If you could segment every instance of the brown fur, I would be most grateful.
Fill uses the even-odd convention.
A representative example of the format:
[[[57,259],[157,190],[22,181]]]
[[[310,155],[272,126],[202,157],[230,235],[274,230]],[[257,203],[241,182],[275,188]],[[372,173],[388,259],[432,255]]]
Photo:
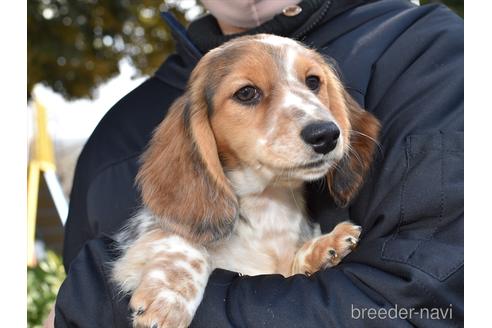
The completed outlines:
[[[376,146],[380,128],[379,121],[371,114],[360,107],[345,90],[342,91],[344,105],[347,111],[350,124],[349,143],[351,149],[347,152],[345,156],[338,164],[337,169],[328,171],[327,180],[329,189],[337,204],[343,207],[348,205],[350,201],[354,198],[361,186],[372,162]]]
[[[204,269],[204,263],[202,261],[198,260],[193,260],[190,262],[190,266],[195,269],[198,273],[202,273]]]
[[[162,227],[165,231],[178,234],[190,240],[203,244],[223,238],[231,232],[237,212],[237,201],[224,175],[219,159],[214,137],[209,124],[206,112],[206,107],[202,104],[193,103],[187,93],[173,105],[165,121],[157,129],[148,149],[143,158],[143,163],[136,179],[141,187],[143,201],[159,219]],[[188,114],[185,106],[191,106]],[[185,115],[189,116],[188,123]]]

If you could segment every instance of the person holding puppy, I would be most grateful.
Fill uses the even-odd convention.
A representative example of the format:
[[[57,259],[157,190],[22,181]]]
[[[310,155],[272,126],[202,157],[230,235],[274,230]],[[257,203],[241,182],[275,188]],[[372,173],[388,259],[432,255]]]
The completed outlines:
[[[374,115],[381,123],[380,145],[367,179],[357,197],[345,208],[338,207],[331,199],[321,183],[308,184],[305,197],[309,216],[321,226],[322,232],[330,232],[337,223],[349,220],[362,227],[363,232],[357,249],[335,267],[319,271],[308,278],[299,274],[287,279],[278,275],[242,276],[235,272],[218,269],[211,274],[203,299],[190,327],[325,327],[410,326],[437,327],[463,324],[463,21],[445,7],[435,5],[418,7],[406,0],[390,1],[331,0],[227,1],[206,0],[202,2],[211,13],[193,22],[185,31],[166,15],[177,39],[177,52],[167,58],[155,74],[115,105],[101,121],[84,148],[77,165],[65,235],[64,264],[68,274],[56,300],[55,327],[126,327],[130,325],[128,299],[119,295],[109,276],[108,264],[118,256],[113,237],[140,206],[139,190],[134,185],[140,157],[157,125],[163,120],[170,106],[183,92],[190,73],[202,55],[237,36],[267,33],[295,39],[323,54],[336,70],[344,86],[359,105]]]

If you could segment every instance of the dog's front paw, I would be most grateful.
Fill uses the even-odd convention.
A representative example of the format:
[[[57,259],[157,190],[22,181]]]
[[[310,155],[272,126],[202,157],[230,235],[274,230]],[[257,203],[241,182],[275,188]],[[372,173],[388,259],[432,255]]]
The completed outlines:
[[[361,227],[348,222],[342,222],[335,227],[330,233],[323,235],[305,243],[297,253],[293,267],[293,273],[302,273],[309,275],[323,268],[332,267],[336,265],[357,246],[361,232]]]
[[[170,288],[147,283],[143,282],[137,290],[133,293],[130,303],[130,307],[133,313],[133,326],[140,328],[165,328],[169,327],[183,328],[188,327],[191,322],[195,309],[190,308],[191,304],[190,300],[186,298],[178,292]]]
[[[348,222],[342,222],[336,226],[330,233],[322,236],[316,241],[315,251],[321,255],[321,263],[320,267],[331,267],[336,265],[356,247],[359,241],[359,237],[361,233],[361,227]],[[323,254],[325,254],[325,260],[322,259]]]
[[[154,230],[139,238],[128,248],[124,254],[114,265],[112,272],[112,279],[119,287],[122,293],[131,295],[130,304],[133,326],[149,328],[173,328],[188,327],[201,301],[211,270],[208,253],[205,248],[195,245],[176,235],[170,235],[160,230]]]
[[[188,270],[180,270],[178,267],[173,270],[167,268],[167,270],[160,270],[154,269],[144,275],[137,289],[134,291],[130,301],[130,307],[133,314],[133,326],[140,328],[183,328],[188,327],[192,320],[195,312],[202,298],[205,286],[202,282],[197,280]]]

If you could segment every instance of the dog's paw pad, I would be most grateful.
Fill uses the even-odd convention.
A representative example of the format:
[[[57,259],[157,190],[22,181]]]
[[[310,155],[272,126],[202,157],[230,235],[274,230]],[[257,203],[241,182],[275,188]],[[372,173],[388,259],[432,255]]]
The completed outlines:
[[[322,236],[317,240],[313,251],[315,252],[320,249],[325,249],[326,259],[321,259],[320,268],[332,267],[340,263],[341,260],[357,247],[361,231],[361,227],[352,224],[348,222],[344,222],[337,225],[331,233]]]

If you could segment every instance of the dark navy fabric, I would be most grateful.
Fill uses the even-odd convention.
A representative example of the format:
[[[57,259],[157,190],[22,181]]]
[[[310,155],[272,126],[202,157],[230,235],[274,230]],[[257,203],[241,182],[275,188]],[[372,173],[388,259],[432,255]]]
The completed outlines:
[[[307,204],[310,217],[319,222],[324,232],[329,232],[338,222],[348,219],[364,227],[359,247],[336,267],[319,272],[310,277],[299,275],[288,278],[272,275],[250,277],[219,269],[213,273],[191,327],[462,327],[463,321],[463,21],[445,7],[436,5],[416,7],[403,0],[377,1],[346,1],[351,5],[344,8],[341,1],[333,1],[333,11],[301,37],[301,41],[316,48],[335,64],[346,87],[359,104],[379,118],[383,126],[380,143],[372,169],[360,193],[347,209],[337,209],[321,184],[313,183],[306,187]],[[182,50],[186,45],[178,42],[178,53],[170,56],[156,74],[117,103],[102,120],[85,146],[77,166],[66,230],[64,261],[68,275],[59,292],[56,307],[56,327],[129,327],[127,304],[129,299],[117,295],[108,277],[107,263],[116,257],[111,237],[138,208],[140,201],[133,180],[138,168],[138,159],[157,124],[164,118],[171,102],[182,93],[188,76],[196,61]],[[383,320],[358,317],[354,309],[393,309],[422,310],[423,314]],[[435,309],[448,310],[446,318],[437,319],[424,315]]]

